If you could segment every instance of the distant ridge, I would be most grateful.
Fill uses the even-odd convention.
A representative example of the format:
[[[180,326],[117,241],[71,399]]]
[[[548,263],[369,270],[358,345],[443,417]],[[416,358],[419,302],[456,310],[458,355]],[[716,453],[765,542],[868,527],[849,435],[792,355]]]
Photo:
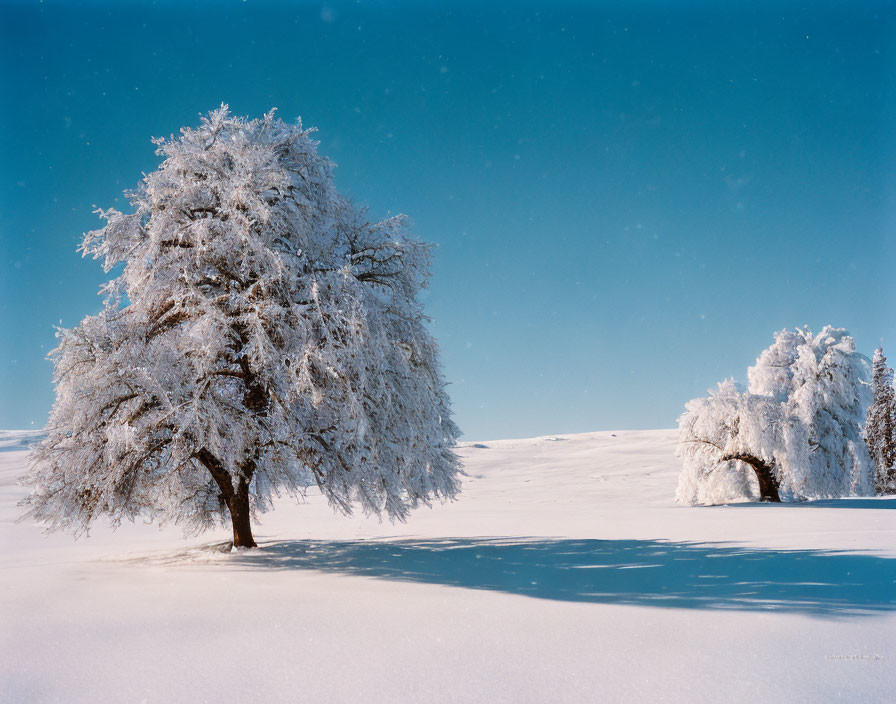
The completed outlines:
[[[0,452],[22,451],[29,450],[31,446],[46,437],[46,432],[42,429],[37,430],[0,430]]]

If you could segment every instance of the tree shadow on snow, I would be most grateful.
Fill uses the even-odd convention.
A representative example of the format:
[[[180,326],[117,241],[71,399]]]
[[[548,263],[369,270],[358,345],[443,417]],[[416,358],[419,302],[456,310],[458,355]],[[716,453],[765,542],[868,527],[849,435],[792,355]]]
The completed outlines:
[[[310,570],[391,580],[456,586],[561,601],[698,609],[788,612],[831,617],[864,615],[896,611],[896,559],[861,554],[810,550],[783,550],[737,547],[731,545],[643,540],[593,540],[505,538],[452,538],[352,541],[280,541],[260,544],[262,549],[229,556],[228,563],[246,568]]]
[[[768,509],[773,508],[806,508],[849,509],[871,509],[875,510],[896,509],[896,496],[883,496],[872,498],[854,497],[794,502],[769,503],[765,502],[739,502],[718,506],[698,507],[715,509],[722,508],[756,507]]]

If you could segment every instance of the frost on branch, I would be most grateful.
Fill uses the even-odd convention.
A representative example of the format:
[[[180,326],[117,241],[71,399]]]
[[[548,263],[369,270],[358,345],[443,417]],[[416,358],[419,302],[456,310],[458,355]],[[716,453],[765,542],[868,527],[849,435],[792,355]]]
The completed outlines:
[[[679,420],[679,455],[684,461],[677,492],[678,502],[712,504],[743,500],[799,500],[870,494],[872,487],[872,466],[863,438],[863,424],[870,401],[870,370],[867,358],[857,352],[846,331],[827,326],[816,336],[806,329],[777,332],[774,344],[761,354],[755,366],[749,369],[749,386],[746,390],[731,381],[722,382],[708,397],[691,400]]]
[[[457,435],[435,344],[416,296],[428,277],[431,248],[408,234],[403,216],[373,223],[334,191],[331,162],[318,155],[309,131],[283,122],[270,113],[255,121],[236,118],[223,106],[172,140],[155,140],[164,163],[128,194],[133,212],[99,211],[107,225],[83,237],[82,252],[102,260],[107,271],[123,262],[123,272],[105,287],[106,308],[70,330],[59,330],[59,346],[53,353],[57,396],[45,440],[33,454],[29,513],[52,528],[83,532],[98,515],[177,522],[193,533],[231,520],[237,544],[253,545],[248,516],[269,507],[272,497],[317,485],[335,508],[348,513],[354,505],[402,521],[417,504],[454,498],[459,489],[459,464],[452,450]]]

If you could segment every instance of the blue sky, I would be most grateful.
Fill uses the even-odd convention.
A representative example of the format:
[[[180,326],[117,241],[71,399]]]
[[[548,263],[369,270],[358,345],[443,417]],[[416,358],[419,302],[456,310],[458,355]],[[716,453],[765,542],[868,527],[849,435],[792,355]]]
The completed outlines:
[[[283,117],[319,127],[320,150],[337,162],[337,188],[376,213],[406,212],[421,238],[439,243],[426,305],[442,349],[458,422],[470,439],[674,425],[686,401],[727,375],[744,379],[747,367],[781,327],[834,324],[848,328],[866,355],[882,341],[896,358],[893,273],[896,234],[896,6],[893,2],[789,3],[634,2],[630,3],[276,3],[250,2],[71,3],[7,1],[0,6],[0,428],[42,426],[52,402],[51,364],[44,357],[54,344],[54,325],[71,326],[100,307],[101,266],[75,253],[82,233],[98,225],[93,206],[123,206],[121,192],[159,164],[149,137],[169,134],[225,100],[237,114],[257,115],[276,105]]]

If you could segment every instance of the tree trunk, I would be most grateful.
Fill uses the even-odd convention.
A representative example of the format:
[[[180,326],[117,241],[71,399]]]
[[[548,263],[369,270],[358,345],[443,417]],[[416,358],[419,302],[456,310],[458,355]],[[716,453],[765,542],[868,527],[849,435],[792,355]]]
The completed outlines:
[[[239,548],[247,548],[258,547],[252,535],[251,527],[249,501],[249,488],[248,483],[245,479],[241,478],[236,492],[233,492],[227,501],[231,516],[233,531],[233,546]]]
[[[230,513],[233,530],[233,546],[239,548],[247,548],[258,547],[253,538],[251,529],[249,495],[249,485],[254,469],[254,463],[249,462],[243,468],[245,476],[240,477],[236,491],[234,491],[231,475],[226,471],[219,460],[210,452],[206,449],[202,449],[194,455],[209,471],[221,491],[220,495],[227,506]]]
[[[781,502],[779,491],[779,483],[772,470],[771,466],[759,458],[750,454],[740,453],[742,454],[729,455],[722,458],[725,461],[736,460],[743,462],[751,466],[755,473],[759,485],[761,501],[776,502]]]

